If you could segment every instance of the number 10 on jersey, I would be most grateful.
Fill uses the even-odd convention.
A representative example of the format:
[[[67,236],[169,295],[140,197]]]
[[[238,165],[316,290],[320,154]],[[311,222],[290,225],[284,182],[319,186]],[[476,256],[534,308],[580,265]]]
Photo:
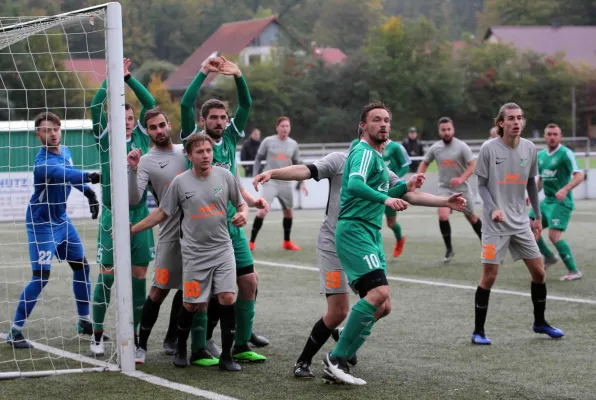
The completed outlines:
[[[367,262],[369,269],[373,269],[378,268],[380,267],[380,263],[379,259],[376,254],[372,254],[364,256],[364,260]]]

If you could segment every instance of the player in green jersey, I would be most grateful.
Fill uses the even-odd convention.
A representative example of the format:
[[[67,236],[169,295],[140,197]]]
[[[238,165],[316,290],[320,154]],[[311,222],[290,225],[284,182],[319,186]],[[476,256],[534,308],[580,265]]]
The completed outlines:
[[[539,170],[538,189],[544,189],[545,198],[540,204],[543,228],[549,227],[549,239],[554,245],[568,270],[567,274],[560,278],[561,281],[568,281],[582,278],[583,274],[578,268],[573,257],[570,247],[566,241],[562,239],[562,233],[567,229],[571,214],[575,207],[572,192],[584,179],[584,174],[578,165],[574,154],[570,149],[560,144],[562,137],[562,131],[558,125],[552,123],[547,125],[544,135],[548,148],[541,150],[538,154],[538,166]],[[557,262],[558,258],[548,247],[543,237],[539,236],[538,243],[541,252],[544,256],[545,269]],[[530,218],[535,220],[534,210],[530,210]]]
[[[92,353],[96,355],[104,354],[103,336],[103,323],[111,295],[111,290],[114,280],[113,270],[114,266],[112,232],[111,194],[110,185],[110,166],[108,121],[104,106],[107,96],[107,83],[105,79],[91,103],[91,111],[94,135],[99,147],[102,191],[102,210],[100,222],[98,226],[98,242],[97,261],[100,265],[100,273],[94,290],[93,301],[94,338],[90,345]],[[151,230],[131,238],[131,253],[133,296],[133,314],[135,334],[139,325],[143,307],[146,297],[146,274],[148,265],[154,258],[154,239]],[[144,111],[155,107],[155,100],[143,85],[134,78],[128,70],[131,63],[129,59],[124,59],[124,80],[133,91],[141,103],[142,108],[139,120],[135,120],[134,109],[126,103],[126,125],[127,153],[136,148],[140,149],[144,155],[149,149],[150,138],[146,134],[144,123]],[[130,222],[134,224],[146,217],[149,213],[145,192],[140,202],[135,206],[129,206],[129,214]]]
[[[373,103],[364,107],[361,114],[360,127],[363,133],[363,141],[352,149],[345,163],[340,198],[341,207],[335,233],[335,246],[337,255],[351,286],[359,293],[361,299],[352,308],[346,324],[333,351],[326,356],[324,363],[329,373],[337,379],[349,384],[362,385],[366,382],[351,375],[349,371],[348,360],[352,358],[370,334],[375,321],[389,314],[391,305],[381,233],[383,216],[386,205],[397,211],[405,210],[408,204],[400,198],[408,192],[405,183],[390,188],[389,174],[382,156],[381,150],[389,136],[391,116],[383,103]],[[432,205],[462,210],[466,202],[461,193],[451,195],[448,199]]]
[[[182,127],[181,138],[184,142],[193,134],[200,131],[196,124],[193,105],[202,84],[210,73],[233,76],[236,82],[238,98],[238,107],[233,118],[229,119],[229,111],[227,103],[216,99],[207,100],[201,107],[200,122],[206,132],[215,142],[213,153],[213,165],[225,168],[233,173],[236,171],[236,144],[243,136],[252,102],[246,82],[238,66],[222,57],[212,57],[205,61],[201,70],[190,85],[181,100],[181,117]],[[253,342],[269,344],[267,340],[252,333],[252,327],[254,318],[258,276],[254,269],[254,263],[243,228],[231,225],[231,217],[236,214],[235,208],[229,203],[228,215],[230,219],[228,226],[235,254],[238,287],[236,339],[235,337],[234,354],[235,359],[255,362],[264,361],[265,357],[250,350],[248,343]],[[210,302],[208,313],[209,319],[207,336],[208,340],[207,349],[213,356],[218,357],[219,350],[211,338],[213,330],[219,319],[217,299],[214,297]],[[249,207],[266,208],[267,204],[261,199],[246,197],[247,192],[243,190],[244,198]]]
[[[383,158],[388,168],[399,177],[403,178],[406,173],[408,173],[411,162],[406,150],[400,143],[390,140],[386,142],[383,154]],[[405,236],[402,235],[401,227],[396,218],[397,214],[394,210],[386,206],[385,213],[388,227],[393,230],[396,240],[396,242],[393,253],[393,257],[398,257],[402,254],[405,241]]]

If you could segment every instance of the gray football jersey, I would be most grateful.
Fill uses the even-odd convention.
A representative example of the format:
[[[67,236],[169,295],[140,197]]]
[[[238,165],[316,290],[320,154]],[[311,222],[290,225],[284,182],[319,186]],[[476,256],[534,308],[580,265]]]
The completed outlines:
[[[437,161],[439,176],[439,187],[450,188],[450,183],[451,179],[461,176],[467,168],[469,163],[474,160],[471,150],[467,144],[460,140],[454,137],[450,144],[445,144],[442,140],[432,145],[425,156],[424,162],[430,164],[433,160]],[[468,191],[469,187],[468,182],[466,181],[454,190],[463,192]]]
[[[129,180],[129,194],[131,199],[136,198],[140,199],[146,187],[148,186],[157,202],[158,206],[168,190],[170,184],[176,176],[187,170],[187,158],[182,145],[178,144],[174,144],[171,151],[165,151],[157,149],[154,147],[147,153],[141,157],[136,171],[130,171]],[[180,237],[179,230],[181,211],[177,210],[174,214],[170,215],[160,226],[159,237],[159,242],[166,242],[177,241]]]
[[[340,196],[342,185],[342,178],[344,167],[348,154],[339,152],[334,152],[315,162],[314,165],[317,169],[317,176],[314,180],[318,181],[325,179],[329,179],[329,192],[326,210],[325,217],[322,223],[317,243],[317,248],[325,250],[335,252],[335,232],[340,210]],[[400,179],[393,172],[389,171],[390,187],[395,186]]]
[[[505,221],[500,223],[496,223],[492,221],[488,208],[483,208],[483,217],[482,232],[488,234],[514,234],[527,230],[529,225],[529,219],[526,209],[525,196],[528,179],[533,179],[537,174],[537,151],[535,146],[531,141],[521,138],[519,144],[513,149],[506,145],[500,137],[489,140],[482,145],[475,168],[475,174],[488,180],[487,187],[496,206],[504,213]]]
[[[227,223],[227,205],[230,200],[235,208],[244,203],[236,179],[229,171],[221,167],[213,166],[211,173],[207,178],[197,178],[191,169],[179,175],[173,180],[167,193],[162,200],[160,207],[166,214],[173,215],[180,206],[184,215],[181,225],[182,233],[181,243],[183,260],[193,260],[194,268],[199,269],[211,268],[229,257],[228,252],[233,250]]]
[[[277,135],[266,137],[259,147],[258,154],[261,158],[266,160],[266,163],[264,171],[268,170],[281,168],[297,164],[300,164],[300,154],[297,142],[289,137],[285,140],[280,140]]]

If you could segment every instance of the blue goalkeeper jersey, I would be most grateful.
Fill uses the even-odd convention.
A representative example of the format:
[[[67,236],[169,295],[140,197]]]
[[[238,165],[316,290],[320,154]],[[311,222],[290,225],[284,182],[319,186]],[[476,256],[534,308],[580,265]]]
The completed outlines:
[[[69,220],[66,209],[68,197],[73,186],[83,192],[87,187],[88,173],[74,168],[70,151],[66,146],[61,146],[61,154],[53,154],[42,147],[36,157],[33,170],[34,180],[34,192],[30,200],[26,215],[27,228],[52,228],[52,225],[62,225]]]

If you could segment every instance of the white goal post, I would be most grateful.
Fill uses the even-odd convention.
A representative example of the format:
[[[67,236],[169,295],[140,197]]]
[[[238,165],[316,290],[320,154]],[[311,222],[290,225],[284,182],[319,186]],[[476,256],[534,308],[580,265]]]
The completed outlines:
[[[128,193],[126,152],[125,117],[125,96],[123,61],[122,8],[118,2],[104,4],[49,17],[0,17],[0,120],[11,126],[11,121],[19,120],[32,121],[40,111],[57,112],[63,120],[85,120],[89,111],[91,95],[100,86],[91,78],[105,75],[108,84],[105,108],[107,112],[110,149],[112,231],[115,274],[112,306],[106,319],[106,333],[112,333],[112,345],[102,358],[89,354],[89,337],[76,333],[77,315],[73,311],[74,298],[68,285],[75,282],[67,262],[52,261],[52,273],[22,331],[32,348],[16,349],[6,343],[21,291],[31,276],[31,264],[28,257],[24,222],[22,217],[0,225],[0,379],[32,377],[90,371],[121,371],[127,374],[135,370]],[[9,128],[7,133],[0,131],[0,172],[3,189],[13,184],[27,185],[17,202],[28,201],[33,189],[33,178],[23,179],[24,174],[32,175],[34,158],[40,146],[31,130],[18,134]],[[68,146],[73,154],[70,164],[87,172],[99,171],[99,163],[91,166],[87,155],[100,151],[87,142],[90,133],[80,126],[79,133],[71,133],[62,126],[63,139],[73,139]],[[81,237],[92,276],[97,276],[98,267],[95,262],[97,222],[88,217],[72,221]],[[105,72],[88,68],[64,68],[65,62],[79,60],[97,61],[99,56],[105,63]],[[9,197],[3,199],[2,208],[15,206]],[[100,48],[91,46],[94,37],[99,38]],[[92,291],[88,296],[91,309]],[[29,330],[28,323],[38,326]]]

